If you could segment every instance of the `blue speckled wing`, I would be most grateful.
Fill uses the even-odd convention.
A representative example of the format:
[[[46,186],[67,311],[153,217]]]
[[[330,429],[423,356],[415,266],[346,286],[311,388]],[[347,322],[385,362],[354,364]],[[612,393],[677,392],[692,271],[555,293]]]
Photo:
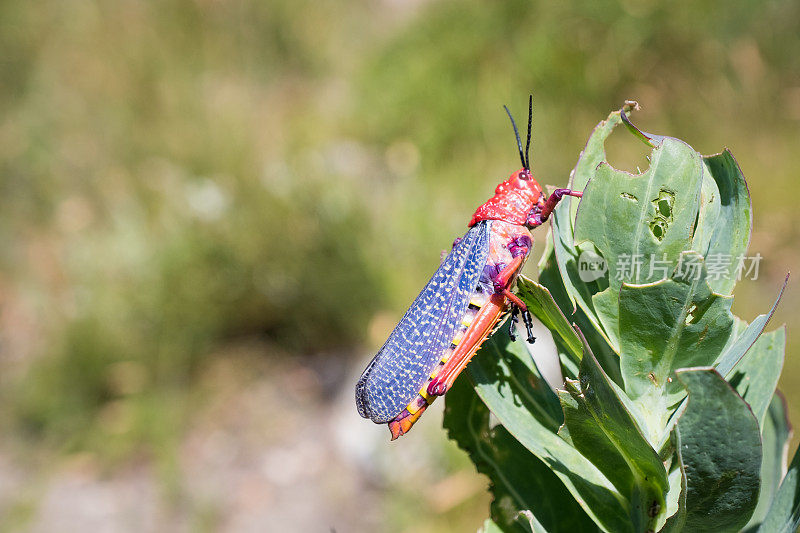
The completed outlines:
[[[489,240],[491,221],[482,221],[470,229],[445,259],[395,328],[384,345],[366,368],[356,386],[356,402],[360,415],[377,423],[388,422],[397,416],[416,395],[435,367],[454,337],[456,329],[468,306],[470,298],[478,283],[489,253]]]

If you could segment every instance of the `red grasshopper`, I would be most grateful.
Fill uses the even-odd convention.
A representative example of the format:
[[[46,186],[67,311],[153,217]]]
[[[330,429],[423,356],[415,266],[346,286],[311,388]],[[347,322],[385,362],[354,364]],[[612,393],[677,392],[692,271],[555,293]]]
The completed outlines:
[[[509,111],[505,109],[512,123],[523,167],[496,187],[494,196],[478,208],[469,223],[469,229],[463,237],[456,239],[450,252],[364,371],[356,386],[356,402],[360,415],[377,423],[388,423],[393,440],[407,432],[436,397],[444,395],[484,341],[497,329],[510,312],[510,336],[514,339],[513,327],[520,311],[527,331],[528,342],[533,343],[532,320],[526,305],[510,291],[533,246],[530,230],[545,222],[564,195],[582,197],[582,192],[558,188],[546,199],[540,186],[531,174],[529,160],[532,119],[532,96],[529,100],[528,135],[524,152],[517,127]]]

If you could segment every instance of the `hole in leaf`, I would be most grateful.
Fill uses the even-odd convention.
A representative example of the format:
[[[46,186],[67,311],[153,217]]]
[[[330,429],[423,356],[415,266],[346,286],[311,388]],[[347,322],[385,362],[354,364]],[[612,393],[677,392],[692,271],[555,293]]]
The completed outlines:
[[[656,211],[656,215],[665,218],[668,222],[672,222],[673,214],[673,207],[675,199],[675,193],[666,189],[661,189],[659,192],[658,197],[652,201]]]
[[[694,303],[689,309],[685,320],[685,324],[688,325],[696,322],[699,317],[696,316],[696,313],[699,307]]]
[[[668,202],[664,199],[658,201],[658,205],[659,213],[665,217],[671,217],[671,207]]]
[[[651,231],[653,235],[659,242],[663,240],[669,225],[673,220],[673,209],[675,193],[666,189],[661,189],[657,198],[651,201],[656,211],[655,216],[650,225]]]
[[[651,233],[659,242],[663,240],[666,231],[666,227],[667,223],[663,220],[658,218],[650,224]]]
[[[639,174],[646,171],[651,166],[648,158],[652,152],[652,148],[648,146],[632,135],[630,131],[623,125],[614,129],[614,130],[605,142],[606,161],[614,168],[635,174]]]
[[[633,201],[638,201],[638,198],[634,195],[630,193],[624,192],[623,191],[620,195],[622,198],[627,199]]]

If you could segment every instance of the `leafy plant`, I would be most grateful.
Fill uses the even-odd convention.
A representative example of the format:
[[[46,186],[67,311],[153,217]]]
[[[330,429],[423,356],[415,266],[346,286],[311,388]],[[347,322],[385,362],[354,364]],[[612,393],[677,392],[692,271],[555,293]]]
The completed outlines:
[[[751,230],[750,198],[743,176],[730,151],[703,157],[681,140],[640,132],[627,118],[632,102],[595,127],[571,176],[571,186],[585,192],[581,201],[563,202],[556,211],[541,262],[539,283],[521,277],[518,292],[533,314],[552,332],[565,383],[554,391],[543,378],[527,345],[499,333],[486,342],[463,376],[447,395],[444,424],[453,440],[469,453],[478,470],[490,477],[494,499],[484,531],[493,531],[794,531],[800,523],[800,460],[796,456],[787,474],[785,464],[790,433],[785,405],[775,387],[784,362],[785,328],[763,333],[783,290],[771,310],[749,323],[731,314],[734,284],[748,266],[746,256]],[[634,175],[613,168],[606,160],[605,142],[613,129],[621,124],[652,147],[647,171]]]

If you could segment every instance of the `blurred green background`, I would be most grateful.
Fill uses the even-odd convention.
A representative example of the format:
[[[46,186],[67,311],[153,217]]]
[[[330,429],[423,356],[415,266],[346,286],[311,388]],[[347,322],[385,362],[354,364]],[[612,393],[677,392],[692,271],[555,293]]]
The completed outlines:
[[[705,154],[730,147],[748,178],[755,212],[751,251],[764,255],[758,279],[739,283],[734,310],[747,320],[768,309],[783,277],[800,259],[797,152],[800,138],[800,4],[795,0],[757,2],[593,0],[566,2],[222,0],[21,1],[0,1],[0,511],[2,531],[425,531],[475,530],[488,511],[484,483],[430,415],[409,436],[390,446],[386,429],[357,418],[351,395],[354,380],[480,203],[519,165],[513,135],[500,105],[507,104],[523,120],[528,92],[535,94],[532,164],[539,182],[563,186],[592,127],[628,98],[644,106],[634,119],[646,130],[680,137]],[[790,326],[783,385],[795,423],[800,422],[800,362],[797,358],[800,296],[793,279],[772,324]],[[623,168],[646,166],[644,145],[618,132],[609,150],[611,163]]]

